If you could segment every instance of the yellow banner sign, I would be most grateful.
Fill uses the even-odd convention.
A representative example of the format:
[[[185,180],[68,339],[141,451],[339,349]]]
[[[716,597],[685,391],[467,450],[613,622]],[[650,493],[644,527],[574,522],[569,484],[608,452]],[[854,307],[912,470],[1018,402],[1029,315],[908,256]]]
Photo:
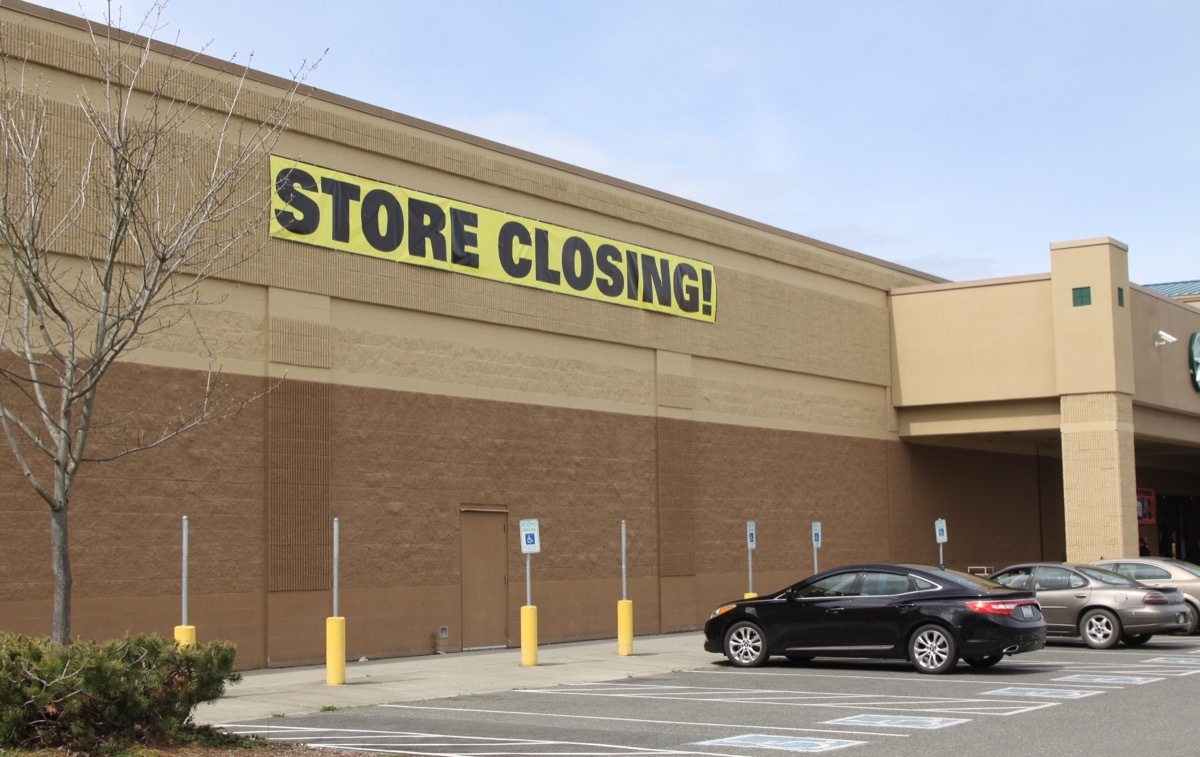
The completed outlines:
[[[634,246],[589,234],[272,155],[271,168],[274,184],[270,235],[340,251],[418,265],[707,322],[716,321],[716,283],[713,265],[667,253]]]

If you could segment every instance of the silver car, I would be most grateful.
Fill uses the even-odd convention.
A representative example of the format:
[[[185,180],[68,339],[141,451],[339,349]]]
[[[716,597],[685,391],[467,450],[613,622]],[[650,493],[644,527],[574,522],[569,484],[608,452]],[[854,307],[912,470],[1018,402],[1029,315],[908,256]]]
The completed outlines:
[[[1185,630],[1187,634],[1195,633],[1200,622],[1200,566],[1183,560],[1153,557],[1137,557],[1100,560],[1093,564],[1109,569],[1147,585],[1157,588],[1169,587],[1179,589],[1183,593],[1190,610],[1189,624]]]
[[[1035,591],[1046,622],[1047,635],[1078,636],[1091,648],[1106,649],[1114,646],[1120,641],[1132,646],[1144,644],[1153,634],[1181,631],[1188,626],[1191,614],[1181,592],[1172,588],[1153,588],[1104,568],[1091,565],[1067,563],[1029,563],[1007,567],[991,576],[993,580],[1014,588],[1031,588]]]

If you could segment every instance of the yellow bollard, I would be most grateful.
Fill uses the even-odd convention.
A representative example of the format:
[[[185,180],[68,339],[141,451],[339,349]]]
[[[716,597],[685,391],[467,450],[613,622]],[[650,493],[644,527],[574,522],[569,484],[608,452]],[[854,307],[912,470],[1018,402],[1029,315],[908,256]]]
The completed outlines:
[[[179,646],[184,648],[196,645],[196,631],[195,626],[189,625],[174,626],[174,638]]]
[[[521,666],[537,666],[537,607],[532,605],[526,605],[521,608],[520,620],[521,624]]]
[[[759,595],[758,594],[753,592],[749,592],[744,594],[744,599],[750,599],[755,598]]]
[[[633,652],[633,601],[625,599],[618,602],[617,614],[618,642],[618,656],[631,656]]]
[[[326,655],[326,662],[327,670],[326,681],[327,685],[344,685],[346,678],[346,626],[344,617],[327,617],[326,622],[327,650]]]

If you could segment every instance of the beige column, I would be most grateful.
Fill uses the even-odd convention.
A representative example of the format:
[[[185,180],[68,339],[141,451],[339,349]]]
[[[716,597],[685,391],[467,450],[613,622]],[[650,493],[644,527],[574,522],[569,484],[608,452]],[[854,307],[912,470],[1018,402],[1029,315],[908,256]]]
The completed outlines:
[[[1084,561],[1137,554],[1136,485],[1132,399],[1134,390],[1127,248],[1111,237],[1051,244],[1052,275],[1051,279],[1057,391],[1059,395],[1063,468],[1065,541],[1068,561]]]
[[[1068,561],[1089,562],[1104,557],[1137,555],[1136,488],[1131,396],[1118,393],[1098,393],[1061,397],[1061,427],[1064,497],[1065,540]]]

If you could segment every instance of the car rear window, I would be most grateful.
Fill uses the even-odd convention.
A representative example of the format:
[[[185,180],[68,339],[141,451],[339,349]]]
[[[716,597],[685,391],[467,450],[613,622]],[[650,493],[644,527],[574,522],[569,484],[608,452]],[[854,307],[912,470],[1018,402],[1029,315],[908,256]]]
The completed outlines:
[[[1169,563],[1200,578],[1200,567],[1190,562],[1179,560],[1169,560]]]
[[[987,578],[950,568],[929,570],[931,573],[948,581],[962,587],[976,589],[990,589],[1005,588],[1000,584]]]
[[[1127,577],[1103,568],[1088,566],[1076,566],[1077,570],[1082,573],[1093,579],[1109,585],[1122,586],[1134,586],[1134,581]]]

